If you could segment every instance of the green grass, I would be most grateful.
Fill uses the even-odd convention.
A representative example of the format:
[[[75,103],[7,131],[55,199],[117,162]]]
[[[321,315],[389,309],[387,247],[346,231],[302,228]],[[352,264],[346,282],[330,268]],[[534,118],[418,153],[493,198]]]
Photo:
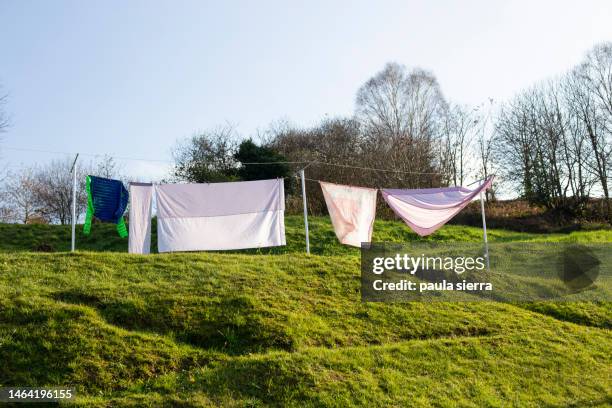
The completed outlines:
[[[54,251],[70,251],[70,226],[44,225],[22,225],[0,224],[0,251],[37,251],[46,247]],[[374,228],[373,240],[380,242],[482,242],[483,234],[482,228],[456,225],[447,225],[432,235],[426,238],[419,237],[403,224],[397,221],[376,220]],[[522,241],[545,242],[612,242],[612,230],[577,231],[567,234],[542,234],[490,229],[487,234],[490,242],[509,242]],[[127,252],[127,240],[119,237],[113,224],[94,223],[89,236],[82,235],[82,225],[77,226],[76,243],[78,250],[95,251]],[[309,217],[311,253],[321,255],[334,255],[357,254],[360,250],[339,244],[328,217]],[[239,252],[264,254],[301,253],[305,251],[305,242],[302,216],[286,216],[286,229],[287,245],[282,247]],[[157,244],[154,224],[152,239],[152,250],[156,252]]]
[[[512,304],[483,302],[467,303],[364,303],[360,301],[359,250],[338,245],[326,218],[311,218],[312,256],[305,255],[300,217],[287,217],[287,247],[237,253],[192,253],[139,256],[125,254],[126,244],[109,225],[94,224],[91,237],[78,237],[76,254],[64,253],[69,247],[69,227],[0,225],[0,384],[27,386],[74,385],[77,389],[77,406],[139,406],[416,406],[535,406],[609,406],[612,402],[612,307],[610,303],[546,303]],[[492,242],[533,241],[612,242],[611,231],[576,232],[571,234],[542,235],[490,230],[489,237]],[[400,222],[377,221],[374,234],[377,241],[421,241]],[[480,228],[446,226],[429,240],[478,242],[482,237]],[[59,253],[36,253],[43,244]]]

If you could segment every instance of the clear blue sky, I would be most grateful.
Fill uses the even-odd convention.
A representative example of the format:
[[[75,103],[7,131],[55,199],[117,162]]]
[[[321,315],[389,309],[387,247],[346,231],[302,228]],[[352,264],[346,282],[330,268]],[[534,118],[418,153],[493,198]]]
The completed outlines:
[[[577,63],[594,43],[612,39],[612,1],[513,1],[512,5],[499,1],[292,1],[32,1],[0,0],[0,82],[10,95],[8,109],[14,125],[3,137],[3,146],[91,153],[170,160],[170,149],[176,140],[229,121],[235,125],[245,137],[279,119],[287,119],[298,125],[312,125],[326,115],[351,115],[356,91],[361,84],[390,61],[427,68],[436,74],[447,98],[461,103],[478,104],[490,97],[500,102],[536,81],[557,75]],[[0,150],[4,164],[18,166],[51,160],[52,155]],[[124,162],[126,171],[142,178],[159,177],[164,170],[159,163]]]

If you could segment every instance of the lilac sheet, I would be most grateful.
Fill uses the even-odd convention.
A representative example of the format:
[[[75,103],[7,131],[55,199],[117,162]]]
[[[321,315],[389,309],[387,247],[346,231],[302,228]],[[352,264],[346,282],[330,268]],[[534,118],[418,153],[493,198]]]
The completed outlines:
[[[473,199],[483,191],[490,188],[493,179],[491,176],[478,187],[472,190],[462,187],[457,187],[422,189],[383,189],[382,194],[384,199],[397,215],[412,229],[420,236],[430,235],[441,227],[465,207]]]

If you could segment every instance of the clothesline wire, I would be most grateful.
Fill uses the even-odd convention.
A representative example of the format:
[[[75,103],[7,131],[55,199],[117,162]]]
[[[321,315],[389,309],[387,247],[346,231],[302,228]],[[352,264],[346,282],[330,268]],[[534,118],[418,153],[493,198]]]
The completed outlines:
[[[305,169],[310,166],[315,164],[322,165],[356,169],[363,170],[398,173],[405,174],[428,175],[441,175],[441,173],[435,172],[418,172],[398,170],[374,168],[370,167],[349,165],[347,164],[329,163],[313,160],[315,161],[287,161],[265,162],[243,162],[242,165],[262,165],[285,164],[307,164],[301,170]],[[104,156],[120,160],[132,161],[155,162],[174,164],[173,161],[158,159],[150,159],[116,156],[103,153],[98,154],[88,153],[79,153],[83,156],[94,157],[104,157]],[[0,149],[19,151],[25,151],[41,153],[74,155],[76,152],[53,151],[47,150],[26,148],[14,147],[3,147]]]
[[[304,177],[305,182],[306,181],[318,183],[322,182],[327,183],[338,184],[338,183],[327,181],[315,179],[308,178]],[[302,177],[298,176],[297,174],[292,177],[284,177],[282,178],[288,180],[294,178],[298,180]],[[358,186],[354,186],[352,187],[369,188],[373,188],[381,190],[384,188],[380,186],[374,187],[366,187]]]
[[[434,172],[415,172],[399,170],[385,169],[334,163],[330,163],[313,160],[314,161],[287,161],[265,162],[243,162],[242,165],[263,165],[286,164],[306,164],[305,166],[299,169],[294,173],[296,177],[299,177],[298,173],[315,164],[322,165],[363,170],[367,170],[377,172],[387,172],[403,174],[430,175],[441,175],[440,173]],[[175,162],[159,159],[147,159],[115,156],[103,153],[99,154],[85,153],[79,153],[84,156],[95,157],[109,157],[120,160],[169,163],[170,164]],[[2,147],[1,149],[20,151],[25,151],[55,154],[65,154],[72,155],[77,153],[67,152],[15,147]],[[468,187],[485,179],[479,179],[467,185]],[[320,180],[305,178],[305,180],[312,182],[320,182]]]
[[[330,163],[318,161],[279,161],[275,162],[241,162],[241,164],[246,165],[285,164],[290,164],[307,163],[307,165],[297,171],[304,170],[312,165],[318,164],[323,165],[339,167],[373,171],[390,172],[408,174],[433,175],[441,175],[441,173],[435,172],[419,172],[407,171],[388,169],[384,169],[350,165],[344,164]]]
[[[479,179],[473,182],[466,185],[466,187],[468,187],[481,181],[487,180],[485,179],[487,178],[483,178]]]
[[[265,165],[284,164],[295,164],[310,163],[306,161],[277,161],[275,162],[240,162],[241,164],[246,165]]]
[[[331,183],[335,183],[333,182],[325,181],[323,180],[315,179],[304,177],[304,180],[318,183],[322,182]],[[296,174],[292,177],[284,177],[282,178],[287,180],[295,178],[296,179],[300,179],[300,174]],[[481,179],[467,185],[466,187],[470,186],[480,181],[484,181],[486,179]],[[383,190],[382,189],[384,188],[379,186],[380,187],[365,187],[368,188],[375,188]],[[493,176],[488,176],[491,177]]]
[[[386,169],[375,168],[359,166],[355,166],[343,164],[331,163],[322,162],[316,161],[311,162],[313,163],[325,165],[339,167],[352,168],[366,170],[386,172],[390,172],[408,174],[434,175],[442,175],[438,172],[418,172],[398,170]]]

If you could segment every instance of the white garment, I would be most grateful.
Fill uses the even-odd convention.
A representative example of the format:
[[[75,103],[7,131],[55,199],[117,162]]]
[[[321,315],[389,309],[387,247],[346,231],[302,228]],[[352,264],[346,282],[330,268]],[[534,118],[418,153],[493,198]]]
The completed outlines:
[[[210,250],[227,250],[285,245],[284,210],[284,187],[282,179],[204,184],[172,184],[158,185],[156,189],[158,221],[158,252]]]
[[[320,184],[336,235],[340,242],[344,244],[353,246],[360,247],[362,242],[371,242],[372,232],[376,209],[377,190],[375,189],[356,187],[323,182],[320,182]]]
[[[129,188],[130,201],[129,218],[128,252],[136,254],[150,254],[151,229],[151,220],[152,198],[153,188],[152,184],[142,183],[130,183]]]

